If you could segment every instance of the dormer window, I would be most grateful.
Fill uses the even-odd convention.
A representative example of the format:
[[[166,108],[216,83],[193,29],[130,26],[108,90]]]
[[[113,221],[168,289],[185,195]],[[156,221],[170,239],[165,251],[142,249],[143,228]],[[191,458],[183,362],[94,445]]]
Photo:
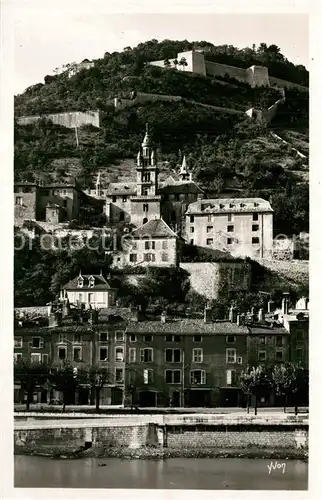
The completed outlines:
[[[81,277],[79,277],[77,281],[77,287],[82,288],[84,283],[84,279]]]
[[[92,275],[89,279],[89,288],[93,288],[95,285],[95,279]]]

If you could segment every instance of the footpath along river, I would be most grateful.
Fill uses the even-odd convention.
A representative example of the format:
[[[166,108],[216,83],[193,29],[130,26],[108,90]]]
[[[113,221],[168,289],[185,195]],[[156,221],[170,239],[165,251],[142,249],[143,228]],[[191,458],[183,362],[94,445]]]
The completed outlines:
[[[30,488],[111,488],[192,489],[221,490],[225,489],[240,490],[306,490],[308,486],[308,464],[300,460],[289,460],[234,458],[193,459],[181,458],[174,458],[163,460],[127,460],[116,458],[105,458],[63,459],[55,460],[44,457],[16,455],[14,459],[15,479],[15,487]]]

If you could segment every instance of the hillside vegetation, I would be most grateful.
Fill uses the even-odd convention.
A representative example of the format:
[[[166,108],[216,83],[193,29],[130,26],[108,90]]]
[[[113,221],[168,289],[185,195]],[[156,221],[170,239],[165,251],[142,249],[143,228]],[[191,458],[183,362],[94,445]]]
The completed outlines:
[[[146,121],[151,124],[161,166],[164,175],[176,170],[184,153],[196,180],[213,196],[233,188],[242,196],[262,196],[270,200],[275,211],[274,225],[275,231],[289,234],[308,229],[308,161],[296,154],[292,147],[308,156],[308,94],[295,90],[286,90],[286,102],[279,109],[269,128],[254,125],[247,117],[215,112],[186,101],[193,101],[246,111],[250,107],[267,108],[281,97],[278,89],[255,89],[228,78],[220,80],[146,65],[147,61],[177,57],[177,53],[194,47],[205,49],[207,59],[244,68],[256,63],[268,66],[271,75],[303,85],[308,84],[308,73],[303,66],[296,66],[286,60],[277,47],[261,45],[257,48],[239,50],[231,46],[214,47],[206,42],[169,41],[159,42],[152,40],[133,49],[127,48],[121,53],[105,54],[104,58],[97,60],[94,68],[82,71],[71,78],[65,73],[45,77],[45,84],[36,84],[15,98],[15,116],[79,110],[100,109],[102,116],[102,125],[100,129],[87,126],[79,130],[79,147],[76,147],[75,131],[54,125],[46,120],[27,126],[15,125],[15,180],[54,180],[66,181],[76,177],[80,186],[89,187],[99,169],[106,181],[114,181],[123,176],[131,176],[132,161],[137,153]],[[182,96],[185,100],[174,103],[167,102],[136,104],[127,109],[115,110],[111,98],[127,96],[132,90]],[[272,136],[273,131],[290,144],[285,144]]]

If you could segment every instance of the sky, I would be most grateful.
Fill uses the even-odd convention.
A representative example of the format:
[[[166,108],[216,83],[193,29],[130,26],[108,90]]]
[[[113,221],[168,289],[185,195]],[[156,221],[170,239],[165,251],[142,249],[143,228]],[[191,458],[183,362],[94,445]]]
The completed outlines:
[[[283,54],[293,63],[308,66],[309,61],[308,46],[308,16],[304,14],[198,14],[194,13],[144,14],[113,14],[93,9],[85,13],[77,9],[57,9],[31,8],[16,9],[14,23],[14,94],[20,93],[27,87],[42,81],[45,75],[52,74],[55,68],[70,62],[79,62],[85,58],[89,59],[103,57],[105,52],[121,51],[126,46],[135,46],[139,43],[155,38],[159,40],[170,39],[195,41],[205,40],[215,45],[228,44],[241,48],[262,42],[279,46]]]

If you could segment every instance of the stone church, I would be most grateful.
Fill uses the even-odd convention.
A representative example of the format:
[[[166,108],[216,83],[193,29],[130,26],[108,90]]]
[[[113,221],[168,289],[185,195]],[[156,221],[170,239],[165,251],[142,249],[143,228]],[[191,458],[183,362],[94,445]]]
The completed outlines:
[[[159,176],[158,161],[154,144],[151,137],[147,123],[145,135],[137,156],[136,182],[130,182],[110,183],[106,191],[106,198],[105,211],[107,219],[107,223],[112,225],[121,222],[131,223],[138,228],[149,221],[162,218],[171,227],[177,231],[182,230],[185,222],[185,214],[190,204],[204,197],[203,191],[192,179],[192,174],[188,172],[187,162],[184,156],[177,180],[171,176],[163,182],[159,182]],[[100,186],[96,183],[96,189],[100,191]]]

